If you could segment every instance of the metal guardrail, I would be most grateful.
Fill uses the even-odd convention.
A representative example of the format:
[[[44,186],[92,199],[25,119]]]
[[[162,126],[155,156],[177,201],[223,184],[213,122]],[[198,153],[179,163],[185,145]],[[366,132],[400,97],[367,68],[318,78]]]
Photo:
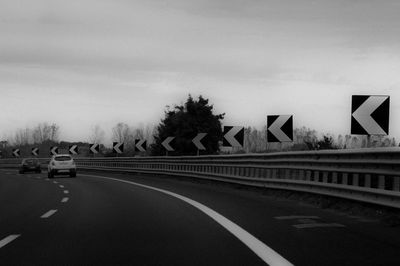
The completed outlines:
[[[287,152],[262,154],[200,156],[162,157],[77,158],[75,160],[79,169],[144,173],[180,176],[204,179],[261,187],[305,192],[348,199],[391,207],[400,208],[400,148],[394,148],[347,150],[312,151],[300,152]],[[15,166],[17,161],[13,159],[2,159],[0,163],[0,167]],[[41,158],[41,163],[47,163],[49,159]]]

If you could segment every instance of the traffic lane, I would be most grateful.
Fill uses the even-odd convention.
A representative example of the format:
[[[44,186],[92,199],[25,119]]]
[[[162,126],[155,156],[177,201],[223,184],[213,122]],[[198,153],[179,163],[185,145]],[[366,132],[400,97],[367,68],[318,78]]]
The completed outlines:
[[[155,177],[134,175],[102,173],[101,176],[109,176],[137,182],[169,190],[196,200],[215,210],[244,228],[276,251],[295,265],[399,265],[400,260],[397,255],[400,248],[400,227],[387,227],[380,223],[361,219],[357,219],[292,200],[274,198],[252,190],[240,189],[234,189],[230,186],[220,185],[215,183],[190,181],[180,178]],[[304,227],[311,223],[310,227]]]
[[[13,232],[20,232],[24,230],[24,228],[30,227],[39,221],[40,216],[58,204],[62,196],[62,192],[59,187],[51,182],[47,181],[44,174],[18,174],[16,170],[0,170],[0,239],[6,235]]]
[[[266,265],[258,257],[237,239],[218,224],[198,210],[179,200],[164,194],[139,187],[127,185],[119,182],[90,178],[79,175],[77,178],[55,178],[61,181],[69,188],[70,199],[61,210],[35,228],[27,228],[18,240],[2,249],[0,253],[6,254],[6,263],[16,265],[21,264],[60,265],[92,265],[96,264],[107,265]]]

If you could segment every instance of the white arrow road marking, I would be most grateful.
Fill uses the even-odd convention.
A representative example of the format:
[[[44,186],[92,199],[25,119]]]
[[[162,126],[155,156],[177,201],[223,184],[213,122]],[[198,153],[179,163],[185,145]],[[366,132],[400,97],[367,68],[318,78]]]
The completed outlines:
[[[281,129],[284,124],[290,119],[291,115],[280,115],[270,126],[268,129],[280,142],[290,142],[292,141]]]
[[[61,201],[63,203],[64,203],[68,202],[69,198],[68,197],[64,197]]]
[[[174,149],[168,144],[176,137],[168,137],[160,144],[163,145],[166,150],[169,151],[174,151]]]
[[[265,262],[269,265],[274,266],[286,266],[293,265],[279,254],[266,245],[258,239],[249,233],[239,226],[220,214],[208,207],[202,204],[191,199],[175,193],[165,190],[141,184],[129,181],[113,178],[94,175],[82,175],[85,176],[99,178],[121,182],[145,188],[163,193],[181,200],[200,210],[218,223],[231,233],[236,237],[256,254]]]
[[[201,140],[208,134],[206,133],[198,133],[197,135],[192,141],[199,150],[206,150],[206,149],[202,143],[201,144]]]
[[[379,125],[371,116],[371,114],[389,97],[381,96],[370,96],[352,115],[359,124],[366,130],[368,134],[375,135],[386,135],[386,133]]]
[[[229,142],[232,147],[242,147],[242,145],[236,140],[235,136],[239,131],[243,129],[243,127],[237,126],[236,127],[232,127],[232,129],[227,132],[224,136],[225,139]]]
[[[1,240],[0,241],[0,248],[1,248],[8,244],[20,236],[19,234],[15,235],[11,235]]]
[[[57,212],[57,210],[51,210],[47,212],[40,217],[43,218],[48,218],[53,215],[53,214]]]
[[[283,220],[300,219],[320,219],[320,217],[316,216],[304,216],[296,215],[298,216],[292,215],[294,216],[282,216],[274,217],[275,219],[279,220]]]
[[[312,228],[325,227],[345,227],[344,225],[335,223],[303,223],[305,224],[301,224],[293,225],[293,227],[300,229]]]

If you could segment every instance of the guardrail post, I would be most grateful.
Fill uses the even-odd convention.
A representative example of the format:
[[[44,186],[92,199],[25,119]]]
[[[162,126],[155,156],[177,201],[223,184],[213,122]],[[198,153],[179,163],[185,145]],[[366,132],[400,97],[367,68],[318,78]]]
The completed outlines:
[[[314,180],[312,181],[319,182],[319,171],[314,171]]]
[[[348,183],[348,173],[342,173],[342,183],[343,185],[347,185]]]
[[[365,174],[365,178],[364,187],[371,188],[371,175],[369,174]]]
[[[400,191],[400,178],[399,176],[395,176],[394,178],[393,176],[393,190],[396,191]]]
[[[305,171],[303,170],[299,170],[299,179],[301,180],[305,180]]]
[[[352,176],[353,181],[352,184],[354,186],[359,186],[359,174],[357,173],[353,173]]]
[[[272,178],[275,178],[273,179],[277,178],[277,169],[272,169]]]
[[[323,183],[328,183],[328,177],[329,173],[327,172],[323,172]]]
[[[306,172],[306,181],[311,181],[312,171],[308,170]]]
[[[385,189],[385,176],[383,175],[379,175],[378,188],[381,189]]]
[[[337,172],[333,172],[332,175],[332,182],[333,184],[337,184],[338,182],[338,173]]]

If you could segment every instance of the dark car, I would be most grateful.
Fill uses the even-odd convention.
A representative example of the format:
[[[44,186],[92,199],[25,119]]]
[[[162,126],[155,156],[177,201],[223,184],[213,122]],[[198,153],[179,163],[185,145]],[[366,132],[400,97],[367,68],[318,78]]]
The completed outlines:
[[[20,166],[19,173],[22,174],[25,172],[29,171],[33,171],[37,173],[41,173],[41,166],[39,160],[35,158],[26,158],[28,159],[23,159],[21,164]]]

